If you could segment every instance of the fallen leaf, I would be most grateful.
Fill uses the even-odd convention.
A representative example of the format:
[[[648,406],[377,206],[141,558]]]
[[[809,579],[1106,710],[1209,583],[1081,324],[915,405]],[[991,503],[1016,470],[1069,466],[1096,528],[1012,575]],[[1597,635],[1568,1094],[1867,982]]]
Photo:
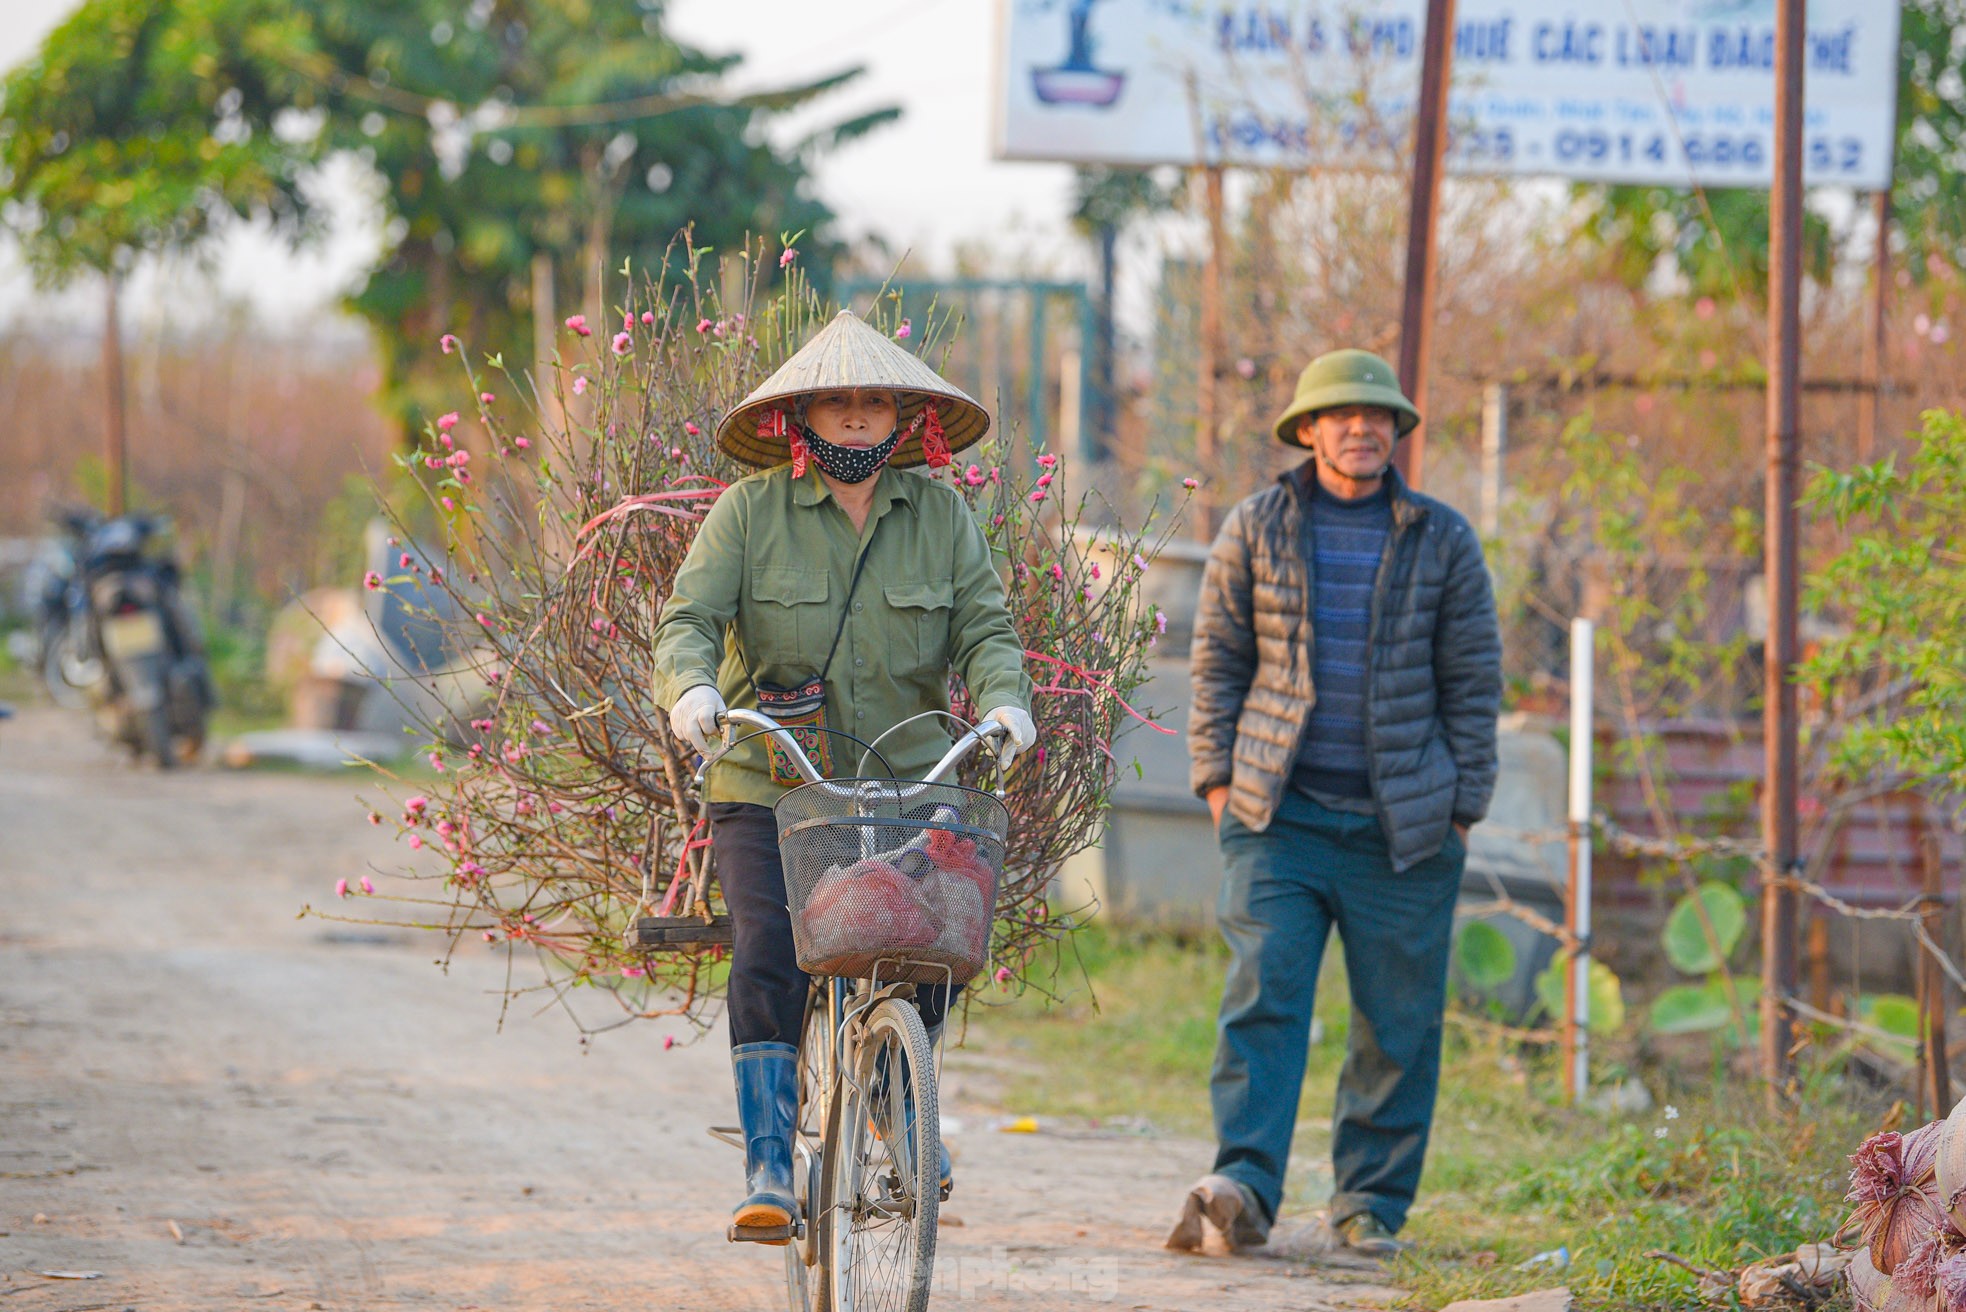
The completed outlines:
[[[36,1274],[48,1279],[67,1280],[89,1280],[102,1278],[103,1273],[98,1271],[79,1271],[52,1270],[48,1271],[37,1271]]]

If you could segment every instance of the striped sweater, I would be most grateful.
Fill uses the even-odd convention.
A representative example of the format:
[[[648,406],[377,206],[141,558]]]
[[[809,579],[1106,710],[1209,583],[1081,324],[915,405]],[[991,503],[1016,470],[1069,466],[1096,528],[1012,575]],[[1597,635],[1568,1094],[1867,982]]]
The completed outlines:
[[[1366,722],[1371,604],[1379,567],[1392,526],[1390,486],[1383,484],[1377,492],[1350,501],[1333,495],[1306,469],[1312,487],[1307,548],[1314,587],[1312,611],[1313,675],[1316,698],[1297,756],[1292,784],[1323,802],[1371,798]]]

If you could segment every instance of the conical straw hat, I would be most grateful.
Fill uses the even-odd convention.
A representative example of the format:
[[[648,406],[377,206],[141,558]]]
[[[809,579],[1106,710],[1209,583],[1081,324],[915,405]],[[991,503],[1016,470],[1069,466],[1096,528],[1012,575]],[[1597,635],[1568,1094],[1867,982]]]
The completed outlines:
[[[934,369],[874,329],[849,310],[843,310],[722,420],[717,435],[720,446],[735,459],[763,469],[791,459],[788,437],[760,434],[759,422],[770,409],[781,409],[790,423],[794,398],[828,390],[861,387],[890,389],[901,393],[900,426],[903,435],[890,462],[903,467],[926,463],[922,443],[926,425],[913,426],[926,405],[934,404],[952,454],[984,438],[992,420],[976,401],[941,377]]]

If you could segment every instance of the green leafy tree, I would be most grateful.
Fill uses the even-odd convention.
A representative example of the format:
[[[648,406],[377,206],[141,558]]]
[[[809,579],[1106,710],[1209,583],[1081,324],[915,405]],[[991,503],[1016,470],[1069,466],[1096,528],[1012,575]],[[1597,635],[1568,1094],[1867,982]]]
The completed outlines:
[[[1823,643],[1802,668],[1800,679],[1830,715],[1828,730],[1836,734],[1834,761],[1853,780],[1894,775],[1952,798],[1966,796],[1966,534],[1966,416],[1928,410],[1915,449],[1902,469],[1895,457],[1845,472],[1817,469],[1805,499],[1807,508],[1833,516],[1847,543],[1808,582],[1807,606],[1839,622],[1839,634]]]
[[[1957,72],[1966,53],[1966,0],[1904,0],[1901,21],[1896,156],[1892,190],[1893,220],[1907,249],[1914,277],[1925,277],[1929,254],[1966,269],[1966,209],[1958,202],[1958,179],[1966,168],[1966,86]],[[1605,248],[1620,279],[1638,287],[1665,258],[1685,277],[1694,296],[1762,295],[1768,280],[1769,195],[1761,189],[1710,189],[1698,192],[1661,187],[1588,185],[1577,188],[1586,205],[1581,234]],[[1805,215],[1803,267],[1810,278],[1827,282],[1834,259],[1834,234],[1820,213]]]
[[[602,331],[603,275],[627,259],[643,269],[660,263],[677,231],[692,226],[698,247],[737,249],[747,234],[811,233],[808,266],[823,278],[830,211],[809,192],[807,167],[817,154],[894,119],[898,110],[882,108],[834,124],[787,149],[770,144],[772,120],[854,80],[860,69],[833,72],[799,85],[735,98],[720,91],[740,57],[707,54],[665,34],[661,4],[567,0],[401,0],[306,0],[312,31],[289,58],[330,111],[327,145],[359,152],[382,178],[389,246],[350,305],[374,328],[384,360],[384,407],[410,434],[439,407],[449,375],[440,369],[438,340],[446,331],[519,359],[538,358],[534,321],[550,286],[557,318],[582,312]]]
[[[265,217],[278,230],[298,239],[308,228],[309,208],[299,182],[315,125],[289,112],[292,79],[267,53],[295,37],[296,19],[265,0],[89,0],[0,86],[0,224],[15,238],[37,283],[56,288],[90,272],[106,280],[105,362],[110,366],[108,415],[111,511],[122,509],[120,381],[115,309],[117,280],[139,256],[197,254],[232,218]]]

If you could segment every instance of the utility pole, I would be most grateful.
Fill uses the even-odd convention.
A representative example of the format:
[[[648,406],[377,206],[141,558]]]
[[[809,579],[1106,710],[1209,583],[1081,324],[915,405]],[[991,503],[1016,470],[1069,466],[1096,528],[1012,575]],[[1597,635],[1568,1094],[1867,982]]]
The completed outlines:
[[[1867,332],[1863,348],[1862,367],[1865,390],[1860,392],[1857,445],[1859,462],[1868,463],[1876,458],[1878,429],[1883,387],[1883,363],[1886,349],[1887,319],[1892,272],[1890,255],[1891,191],[1888,184],[1873,196],[1876,230],[1873,264],[1873,283]]]
[[[1423,416],[1428,413],[1428,371],[1437,284],[1435,254],[1439,188],[1446,139],[1445,126],[1448,86],[1450,81],[1455,0],[1428,0],[1414,134],[1413,170],[1402,303],[1398,369],[1401,386]],[[1426,427],[1424,422],[1395,447],[1395,461],[1410,487],[1420,488],[1423,476]]]
[[[1222,165],[1210,163],[1203,165],[1204,197],[1208,229],[1208,254],[1202,272],[1200,336],[1202,343],[1198,388],[1197,456],[1202,484],[1194,516],[1197,540],[1211,543],[1217,526],[1222,471],[1219,455],[1223,345],[1223,266],[1225,258],[1224,182]]]
[[[1768,607],[1763,698],[1765,777],[1762,795],[1762,823],[1765,863],[1762,875],[1763,979],[1760,1056],[1770,1104],[1780,1103],[1791,1068],[1793,1015],[1790,1003],[1797,985],[1797,895],[1789,882],[1796,870],[1798,769],[1796,688],[1792,677],[1797,657],[1798,401],[1802,219],[1802,145],[1805,0],[1778,0],[1776,17],[1775,144],[1771,201],[1765,550]]]
[[[127,449],[124,380],[120,339],[120,319],[118,303],[119,275],[113,264],[105,273],[105,321],[102,351],[102,362],[105,409],[105,458],[107,513],[111,518],[123,515],[127,508]]]

